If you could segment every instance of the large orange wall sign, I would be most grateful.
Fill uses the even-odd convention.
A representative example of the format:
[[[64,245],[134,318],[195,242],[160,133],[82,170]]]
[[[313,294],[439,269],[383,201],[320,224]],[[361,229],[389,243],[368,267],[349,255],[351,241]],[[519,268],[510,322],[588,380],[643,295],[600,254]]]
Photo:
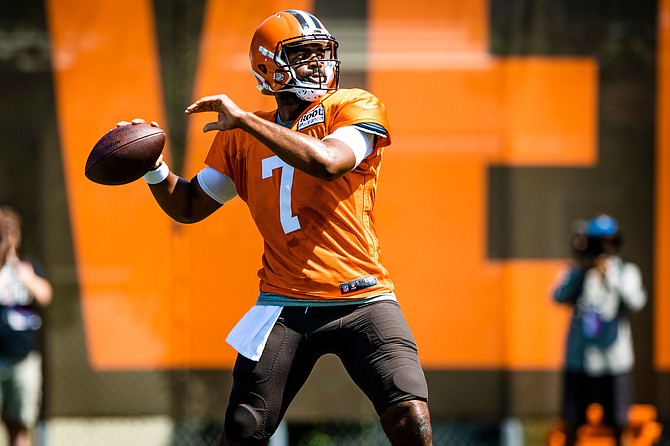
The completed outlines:
[[[96,367],[124,367],[138,364],[137,357],[144,364],[158,364],[170,357],[173,313],[171,305],[166,305],[173,279],[172,262],[171,223],[148,201],[146,186],[139,183],[117,187],[104,187],[89,182],[83,175],[83,168],[89,151],[97,139],[120,120],[139,116],[164,122],[161,95],[159,63],[155,45],[153,15],[150,1],[120,2],[84,2],[61,0],[47,3],[54,65],[57,107],[67,191],[90,361]]]
[[[560,362],[565,315],[550,302],[549,288],[564,261],[490,261],[486,256],[487,169],[489,165],[592,166],[597,162],[597,65],[588,58],[496,58],[487,53],[487,4],[484,0],[419,2],[375,0],[369,2],[368,87],[388,105],[394,139],[383,165],[377,214],[385,261],[397,285],[398,296],[416,336],[424,364],[430,368],[556,368]],[[236,199],[206,221],[190,226],[174,224],[157,208],[144,182],[110,188],[90,183],[82,173],[86,157],[94,142],[118,120],[139,117],[165,122],[151,0],[79,3],[73,0],[48,0],[49,21],[55,65],[58,115],[90,361],[97,369],[148,369],[178,367],[231,367],[235,354],[225,342],[227,333],[255,300],[262,244],[243,204]],[[286,7],[312,9],[312,1],[264,2],[211,0],[207,4],[193,97],[225,92],[246,109],[271,108],[273,102],[258,94],[248,68],[248,42],[257,24],[271,13]],[[199,170],[213,135],[200,133],[203,125],[216,116],[190,118],[184,177],[189,177]]]
[[[597,160],[597,66],[588,58],[493,58],[487,52],[487,1],[410,3],[399,0],[380,0],[371,2],[370,86],[388,105],[396,139],[385,161],[379,205],[385,259],[399,287],[398,292],[419,342],[423,361],[428,367],[459,368],[556,368],[560,363],[565,314],[550,302],[550,288],[565,260],[496,262],[486,259],[487,209],[487,167],[492,164],[547,166],[593,166]]]
[[[655,244],[656,248],[655,265],[656,271],[655,278],[655,333],[657,341],[655,345],[655,365],[658,369],[666,372],[670,370],[670,306],[670,282],[667,277],[667,273],[670,269],[670,0],[663,0],[659,3],[658,78],[657,129],[658,127],[656,174],[656,207]]]
[[[225,342],[226,334],[256,299],[261,245],[245,208],[238,202],[231,203],[209,221],[190,227],[175,224],[158,208],[142,180],[125,186],[107,187],[93,184],[82,175],[86,158],[95,141],[119,120],[139,117],[166,123],[163,101],[152,1],[148,0],[97,1],[83,4],[74,0],[48,0],[47,5],[55,74],[57,109],[88,350],[92,367],[100,369],[146,369],[172,367],[230,367],[235,353]],[[242,106],[250,109],[269,108],[272,102],[258,94],[248,68],[248,42],[257,24],[275,11],[292,7],[310,9],[310,2],[283,1],[255,2],[244,0],[234,2],[208,1],[194,97],[227,92]],[[199,170],[213,134],[201,135],[202,125],[215,116],[198,116],[191,121],[186,174],[188,178]]]

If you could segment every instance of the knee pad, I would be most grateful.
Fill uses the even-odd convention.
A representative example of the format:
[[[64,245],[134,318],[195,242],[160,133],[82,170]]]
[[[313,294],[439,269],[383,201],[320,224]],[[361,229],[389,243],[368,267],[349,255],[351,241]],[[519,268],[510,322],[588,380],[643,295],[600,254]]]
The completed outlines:
[[[422,370],[416,367],[402,366],[396,369],[392,377],[393,383],[399,391],[412,395],[422,400],[427,400],[428,396],[428,389],[426,380]]]
[[[227,435],[233,438],[244,439],[254,438],[255,439],[264,439],[265,432],[263,430],[263,415],[255,408],[246,404],[240,404],[230,411],[226,419],[225,428]]]

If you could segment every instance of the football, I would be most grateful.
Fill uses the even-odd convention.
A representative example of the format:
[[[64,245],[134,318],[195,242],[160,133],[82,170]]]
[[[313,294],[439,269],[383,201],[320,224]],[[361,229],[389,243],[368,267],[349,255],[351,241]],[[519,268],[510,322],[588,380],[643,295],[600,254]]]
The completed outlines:
[[[147,124],[129,124],[112,129],[98,140],[89,154],[85,168],[85,174],[88,179],[94,182],[105,185],[120,185],[132,182],[140,178],[153,167],[163,149],[166,138],[165,132],[161,129]]]

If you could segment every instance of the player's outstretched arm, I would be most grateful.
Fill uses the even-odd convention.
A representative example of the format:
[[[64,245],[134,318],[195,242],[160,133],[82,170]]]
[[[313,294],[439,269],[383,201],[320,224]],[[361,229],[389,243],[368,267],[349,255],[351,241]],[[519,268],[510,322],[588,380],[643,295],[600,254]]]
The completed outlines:
[[[284,161],[295,168],[318,178],[330,181],[338,179],[355,167],[356,161],[354,153],[351,148],[341,141],[334,139],[321,140],[286,128],[247,112],[241,109],[226,95],[217,95],[202,98],[191,105],[185,110],[186,114],[206,112],[214,112],[218,113],[217,121],[207,123],[204,128],[204,132],[215,130],[223,131],[235,128],[240,128],[253,136],[265,145]]]

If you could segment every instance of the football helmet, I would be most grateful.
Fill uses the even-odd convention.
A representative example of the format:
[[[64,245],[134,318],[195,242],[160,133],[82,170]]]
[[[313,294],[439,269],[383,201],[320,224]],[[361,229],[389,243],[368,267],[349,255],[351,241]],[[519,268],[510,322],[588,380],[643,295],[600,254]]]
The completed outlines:
[[[337,55],[338,42],[330,34],[318,18],[307,12],[299,10],[284,10],[265,19],[256,30],[251,42],[249,56],[251,64],[251,70],[257,80],[257,88],[261,93],[270,95],[287,92],[293,93],[302,100],[313,102],[317,100],[328,91],[337,89],[339,85],[339,68],[340,62]],[[316,63],[314,59],[301,60],[290,64],[287,49],[290,53],[291,48],[310,43],[324,44],[325,53],[316,60],[321,75],[319,81],[314,81],[314,77],[300,79],[296,73],[296,69],[303,65]]]

